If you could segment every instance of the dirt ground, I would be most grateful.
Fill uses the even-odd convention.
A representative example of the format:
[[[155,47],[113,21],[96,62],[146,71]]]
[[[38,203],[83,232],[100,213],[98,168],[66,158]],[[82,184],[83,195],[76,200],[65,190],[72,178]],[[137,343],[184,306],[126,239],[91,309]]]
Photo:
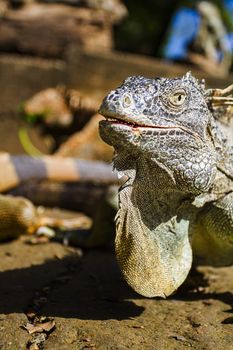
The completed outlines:
[[[233,349],[233,267],[218,268],[206,267],[199,267],[197,272],[192,272],[183,286],[172,296],[165,300],[161,299],[147,299],[138,295],[131,290],[122,278],[116,262],[114,254],[111,249],[83,251],[79,249],[66,247],[58,243],[49,243],[37,245],[28,244],[28,237],[21,237],[20,239],[0,245],[0,349],[6,350],[37,349],[53,350],[106,349],[122,350],[127,349],[181,350],[190,348],[200,350],[222,350]],[[24,326],[39,324],[54,320],[56,325],[48,331],[35,332],[30,335]]]

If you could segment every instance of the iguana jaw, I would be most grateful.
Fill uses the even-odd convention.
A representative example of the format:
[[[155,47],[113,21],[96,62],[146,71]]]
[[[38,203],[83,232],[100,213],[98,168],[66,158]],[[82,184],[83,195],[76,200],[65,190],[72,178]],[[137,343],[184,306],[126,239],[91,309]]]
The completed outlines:
[[[142,157],[142,153],[145,158],[149,158],[151,163],[156,162],[161,168],[165,167],[172,176],[169,176],[176,179],[176,187],[183,190],[185,192],[197,194],[207,191],[213,182],[216,171],[216,161],[215,154],[210,153],[208,147],[203,141],[200,136],[182,126],[173,125],[173,126],[154,125],[154,127],[131,124],[119,119],[114,120],[110,119],[100,121],[100,136],[105,142],[114,147],[118,155],[118,159],[121,158],[121,154],[130,151],[132,158]]]

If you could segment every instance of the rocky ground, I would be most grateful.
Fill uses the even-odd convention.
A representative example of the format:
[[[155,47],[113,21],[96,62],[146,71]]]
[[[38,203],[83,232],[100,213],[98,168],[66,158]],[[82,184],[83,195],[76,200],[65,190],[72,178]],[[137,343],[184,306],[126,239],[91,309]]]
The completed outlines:
[[[133,292],[122,279],[112,250],[92,250],[83,252],[79,249],[66,247],[58,243],[28,244],[28,237],[23,237],[17,240],[0,245],[0,349],[9,350],[18,349],[72,350],[87,349],[116,349],[121,350],[128,349],[181,350],[189,348],[199,350],[222,350],[233,349],[233,267],[217,268],[199,266],[198,271],[192,272],[184,285],[172,296],[167,299],[146,299]]]

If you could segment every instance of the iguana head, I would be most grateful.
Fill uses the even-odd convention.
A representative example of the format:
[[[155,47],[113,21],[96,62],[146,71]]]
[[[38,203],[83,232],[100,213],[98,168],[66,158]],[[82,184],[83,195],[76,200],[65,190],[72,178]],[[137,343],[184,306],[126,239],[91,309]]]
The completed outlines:
[[[124,124],[130,132],[130,127],[137,128],[147,127],[154,130],[153,134],[159,133],[163,129],[168,132],[172,129],[179,128],[193,135],[204,139],[209,116],[208,108],[203,93],[202,87],[194,77],[188,72],[184,77],[175,79],[161,78],[152,79],[139,76],[128,77],[119,88],[110,92],[105,98],[100,108],[100,112],[108,121],[114,130],[123,130]]]
[[[151,79],[138,76],[127,78],[120,87],[108,94],[105,98],[100,108],[100,113],[107,119],[100,123],[100,133],[103,140],[114,147],[119,155],[126,151],[131,154],[148,157],[167,169],[174,177],[183,180],[196,188],[200,192],[209,187],[215,170],[215,153],[207,131],[210,117],[210,112],[206,103],[202,85],[188,72],[186,75],[180,78],[161,78]]]

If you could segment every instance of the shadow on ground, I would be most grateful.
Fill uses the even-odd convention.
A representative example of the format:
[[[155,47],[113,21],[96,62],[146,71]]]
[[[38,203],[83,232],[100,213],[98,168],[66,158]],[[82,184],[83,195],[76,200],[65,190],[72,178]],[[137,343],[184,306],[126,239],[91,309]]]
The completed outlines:
[[[122,279],[119,270],[112,253],[104,251],[92,251],[91,253],[87,253],[84,258],[80,260],[75,257],[68,257],[62,259],[50,260],[41,265],[31,266],[31,267],[5,271],[0,273],[0,312],[5,314],[14,313],[31,312],[42,313],[47,316],[56,316],[60,317],[98,320],[115,319],[120,320],[138,316],[143,312],[144,308],[138,306],[132,301],[127,300],[137,297],[130,289]]]
[[[142,298],[132,291],[123,280],[112,252],[104,250],[95,250],[89,252],[81,259],[74,256],[51,260],[39,265],[5,271],[0,273],[0,313],[8,314],[13,313],[32,312],[41,313],[46,316],[70,318],[77,318],[85,320],[100,320],[115,319],[120,320],[132,318],[138,316],[144,311],[144,307],[136,305],[136,300]],[[232,306],[233,302],[233,296],[232,292],[216,293],[193,292],[193,288],[195,283],[202,286],[207,283],[199,273],[198,277],[193,283],[193,273],[190,277],[177,293],[168,299],[173,300],[192,301],[201,300],[216,299],[228,305]],[[231,323],[233,317],[228,317],[224,322]]]

